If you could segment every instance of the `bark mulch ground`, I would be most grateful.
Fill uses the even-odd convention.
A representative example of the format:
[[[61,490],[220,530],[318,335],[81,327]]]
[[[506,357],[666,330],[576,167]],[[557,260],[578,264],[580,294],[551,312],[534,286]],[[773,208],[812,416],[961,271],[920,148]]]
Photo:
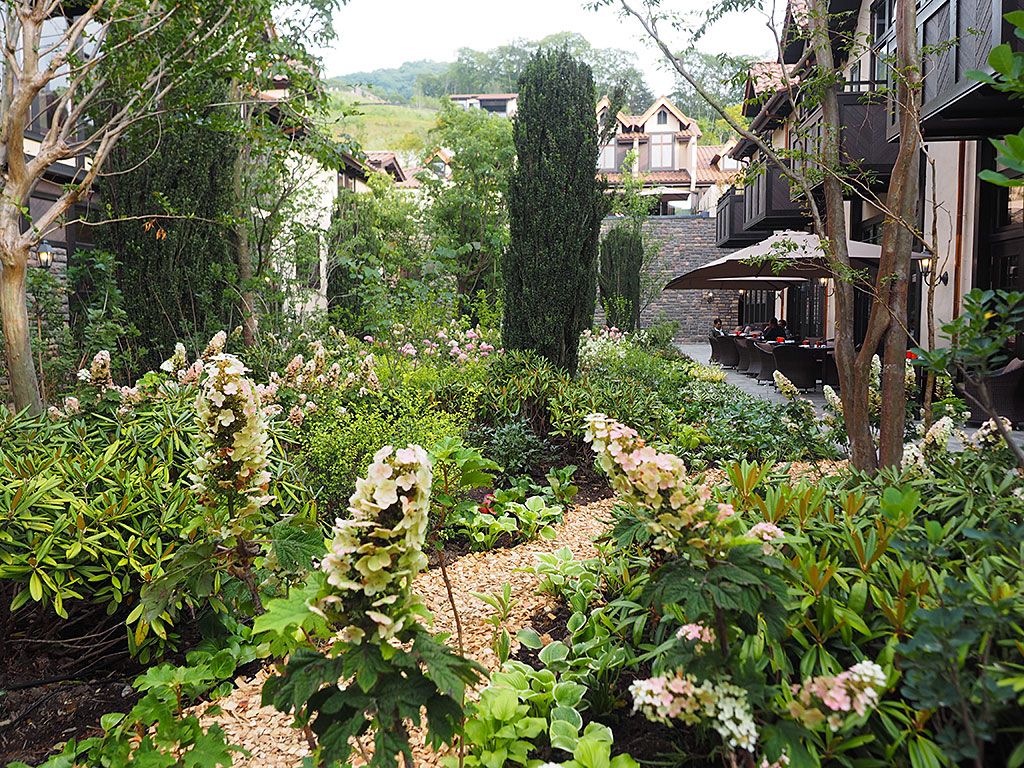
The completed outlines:
[[[548,597],[536,594],[539,577],[523,570],[535,565],[537,555],[568,547],[578,559],[592,557],[597,553],[593,541],[605,530],[605,521],[612,505],[612,499],[603,499],[572,509],[557,528],[554,540],[539,539],[516,547],[467,554],[450,563],[447,568],[462,624],[466,654],[493,671],[497,666],[497,659],[491,649],[492,627],[485,622],[492,610],[470,593],[498,593],[506,582],[511,585],[514,604],[509,621],[510,631],[529,625],[532,617],[544,611],[553,612],[558,609]],[[217,702],[223,711],[217,716],[204,716],[204,724],[217,722],[224,728],[231,742],[247,750],[250,756],[237,758],[235,765],[241,768],[295,768],[310,751],[302,733],[291,726],[291,717],[260,705],[261,689],[268,673],[262,670],[254,678],[237,678],[235,692]],[[455,626],[440,570],[435,568],[419,576],[416,587],[435,616],[434,631],[452,634],[451,643],[455,644]],[[442,757],[424,746],[416,733],[415,765],[420,766],[439,766]],[[363,762],[357,757],[352,764],[359,765]]]

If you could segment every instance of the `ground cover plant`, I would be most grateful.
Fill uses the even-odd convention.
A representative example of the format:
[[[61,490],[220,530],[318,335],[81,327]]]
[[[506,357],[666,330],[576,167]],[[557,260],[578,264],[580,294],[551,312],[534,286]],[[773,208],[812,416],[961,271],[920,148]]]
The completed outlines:
[[[798,396],[781,406],[743,398],[715,371],[677,354],[659,329],[627,335],[608,329],[584,335],[575,379],[528,353],[506,353],[487,329],[457,324],[430,335],[399,327],[385,338],[355,339],[333,330],[258,359],[265,373],[248,372],[231,336],[219,333],[198,355],[179,346],[163,364],[131,386],[114,383],[109,356],[101,352],[79,375],[77,387],[43,418],[2,414],[5,521],[0,543],[3,630],[9,637],[51,640],[52,669],[76,677],[115,669],[136,686],[125,707],[111,701],[80,726],[50,765],[127,764],[140,750],[193,764],[228,765],[239,759],[226,734],[195,719],[186,705],[228,694],[237,672],[290,656],[265,690],[266,701],[298,717],[323,765],[363,747],[379,766],[409,759],[402,723],[426,706],[434,745],[453,745],[465,764],[612,766],[658,763],[748,765],[986,765],[1020,755],[1021,478],[994,425],[967,439],[946,415],[908,443],[902,468],[871,477],[850,472],[799,482],[772,468],[780,462],[832,457],[829,423],[819,423]],[[568,550],[553,550],[534,566],[540,588],[563,606],[552,630],[508,625],[512,594],[478,595],[494,611],[492,643],[501,667],[485,684],[461,651],[461,635],[435,637],[410,582],[424,566],[441,570],[454,556],[548,538],[579,500],[599,492],[598,476],[617,496],[599,557],[577,562]],[[0,699],[15,717],[36,702],[18,687]],[[31,659],[27,642],[2,660],[10,671]],[[51,743],[11,754],[38,764]],[[339,701],[333,683],[365,668]],[[702,486],[697,472],[714,467],[725,482]],[[404,698],[394,694],[412,675],[422,675]],[[479,700],[465,701],[469,684],[484,686]]]

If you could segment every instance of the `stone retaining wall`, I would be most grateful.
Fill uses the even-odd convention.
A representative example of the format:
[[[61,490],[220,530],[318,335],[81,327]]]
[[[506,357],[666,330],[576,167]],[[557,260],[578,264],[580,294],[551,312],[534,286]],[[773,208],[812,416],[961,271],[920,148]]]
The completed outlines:
[[[654,276],[663,284],[675,277],[727,254],[733,249],[716,247],[716,220],[712,217],[671,216],[667,217],[649,217],[643,227],[646,240],[659,244],[659,257],[653,266],[656,271]],[[682,342],[698,342],[706,340],[715,317],[721,317],[725,328],[730,329],[738,323],[738,292],[722,290],[663,290],[654,302],[644,310],[641,316],[641,325],[645,326],[663,320],[671,320],[680,324],[676,339]],[[602,235],[617,223],[618,219],[611,217],[602,222]]]

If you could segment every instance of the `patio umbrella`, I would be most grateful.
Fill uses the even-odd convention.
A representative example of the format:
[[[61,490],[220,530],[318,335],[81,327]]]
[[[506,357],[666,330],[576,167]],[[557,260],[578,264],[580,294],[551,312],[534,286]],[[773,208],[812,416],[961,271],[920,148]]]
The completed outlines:
[[[666,289],[679,289],[697,287],[689,284],[698,279],[747,278],[755,277],[812,279],[833,276],[818,236],[804,232],[783,231],[776,233],[757,243],[724,256],[674,279],[667,285]],[[850,239],[847,243],[851,260],[855,269],[867,267],[879,261],[881,254],[881,246]],[[926,258],[927,254],[915,252],[912,257],[916,259]]]
[[[782,290],[786,288],[806,283],[806,279],[768,276],[724,278],[708,278],[698,274],[688,273],[673,280],[667,287],[673,289],[677,289],[764,290]]]

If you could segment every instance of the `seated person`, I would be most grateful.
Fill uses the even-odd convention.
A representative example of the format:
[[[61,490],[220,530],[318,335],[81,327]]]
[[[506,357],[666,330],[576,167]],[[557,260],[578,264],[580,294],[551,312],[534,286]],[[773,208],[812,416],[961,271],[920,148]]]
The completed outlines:
[[[787,325],[787,321],[781,320],[778,324],[778,335],[782,336],[788,340],[797,338],[795,334],[791,333]]]
[[[762,331],[762,335],[769,340],[774,340],[781,335],[778,320],[776,317],[772,317],[769,322]]]
[[[713,322],[713,327],[711,330],[711,336],[724,336],[725,332],[722,326],[722,318],[715,318]]]

